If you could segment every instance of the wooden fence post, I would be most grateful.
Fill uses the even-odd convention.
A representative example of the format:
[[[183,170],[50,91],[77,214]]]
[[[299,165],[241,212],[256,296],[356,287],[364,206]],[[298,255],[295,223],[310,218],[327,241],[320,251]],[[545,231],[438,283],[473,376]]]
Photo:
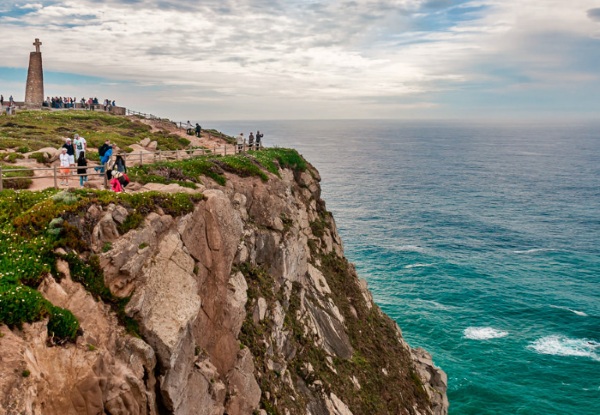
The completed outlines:
[[[107,169],[108,162],[104,164],[103,165],[103,169],[101,170],[103,174],[104,187],[107,188],[108,188],[108,183],[107,172],[106,168]]]
[[[58,189],[57,172],[57,167],[55,166],[53,166],[53,174],[54,186],[57,190]]]

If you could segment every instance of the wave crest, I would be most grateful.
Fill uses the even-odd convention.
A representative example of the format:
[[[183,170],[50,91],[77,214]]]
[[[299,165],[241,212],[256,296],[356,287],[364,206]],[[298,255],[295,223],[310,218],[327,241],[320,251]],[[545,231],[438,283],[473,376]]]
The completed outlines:
[[[531,254],[541,252],[551,252],[556,251],[556,249],[550,248],[533,248],[535,249],[521,250],[517,250],[513,251],[513,253],[518,254]]]
[[[464,337],[468,339],[475,340],[486,340],[505,337],[509,334],[507,331],[498,330],[491,327],[469,327],[464,330]]]
[[[420,268],[427,267],[431,267],[432,265],[433,264],[423,263],[414,263],[416,264],[411,264],[404,266],[405,269]]]
[[[588,316],[585,312],[576,310],[561,306],[550,305],[551,308],[559,309],[571,312],[579,316],[586,317]]]
[[[600,351],[600,344],[599,342],[587,339],[572,339],[567,337],[556,335],[552,335],[538,339],[528,346],[528,348],[534,350],[538,353],[560,356],[565,356],[588,357],[596,361],[600,361],[600,357],[597,352]]]

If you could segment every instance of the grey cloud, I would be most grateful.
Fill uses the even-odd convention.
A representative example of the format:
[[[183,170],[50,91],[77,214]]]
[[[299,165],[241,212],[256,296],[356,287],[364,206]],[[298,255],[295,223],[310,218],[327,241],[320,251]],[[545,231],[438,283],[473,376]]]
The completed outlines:
[[[589,18],[595,21],[599,21],[600,23],[600,8],[596,8],[588,10],[587,14]]]

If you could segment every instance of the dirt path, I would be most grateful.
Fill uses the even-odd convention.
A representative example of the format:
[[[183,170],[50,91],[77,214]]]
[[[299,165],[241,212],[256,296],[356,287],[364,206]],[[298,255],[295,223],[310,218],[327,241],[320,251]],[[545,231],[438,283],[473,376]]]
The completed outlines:
[[[201,146],[209,148],[219,147],[226,145],[228,154],[233,154],[235,150],[233,144],[228,144],[220,138],[216,137],[205,131],[202,130],[201,137],[197,137],[194,135],[188,135],[185,129],[180,129],[170,121],[143,119],[135,118],[145,124],[150,126],[153,132],[166,131],[168,132],[190,140],[192,146],[199,147]]]
[[[151,132],[165,131],[170,134],[174,134],[187,139],[191,142],[190,146],[199,147],[205,147],[209,149],[227,147],[227,154],[234,154],[235,150],[234,145],[226,143],[223,139],[214,136],[207,132],[203,131],[200,138],[193,135],[187,135],[186,130],[180,129],[170,121],[156,120],[140,119],[141,122],[151,127]],[[34,159],[19,159],[15,166],[20,166],[34,169],[34,177],[28,190],[35,191],[53,187],[55,186],[54,173],[53,168],[39,163]],[[103,176],[94,174],[93,168],[98,164],[89,160],[88,169],[88,176],[89,186],[96,188],[103,188]],[[79,176],[74,175],[69,178],[69,185],[61,185],[61,180],[57,177],[56,184],[60,188],[80,188]],[[89,148],[90,153],[97,150]],[[137,164],[133,159],[131,165]],[[56,161],[51,165],[57,165]]]

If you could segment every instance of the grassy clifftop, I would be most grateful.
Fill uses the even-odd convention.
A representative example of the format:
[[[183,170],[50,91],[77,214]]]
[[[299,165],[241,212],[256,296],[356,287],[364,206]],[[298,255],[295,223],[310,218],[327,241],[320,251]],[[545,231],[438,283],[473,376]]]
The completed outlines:
[[[0,150],[12,149],[22,153],[33,151],[46,147],[60,147],[64,142],[64,137],[72,136],[76,133],[86,138],[90,147],[97,147],[107,139],[126,151],[129,145],[136,143],[147,137],[158,142],[160,148],[164,150],[184,149],[189,144],[189,140],[171,132],[166,127],[153,132],[151,126],[144,123],[139,119],[91,111],[76,111],[20,111],[16,115],[0,117]]]

